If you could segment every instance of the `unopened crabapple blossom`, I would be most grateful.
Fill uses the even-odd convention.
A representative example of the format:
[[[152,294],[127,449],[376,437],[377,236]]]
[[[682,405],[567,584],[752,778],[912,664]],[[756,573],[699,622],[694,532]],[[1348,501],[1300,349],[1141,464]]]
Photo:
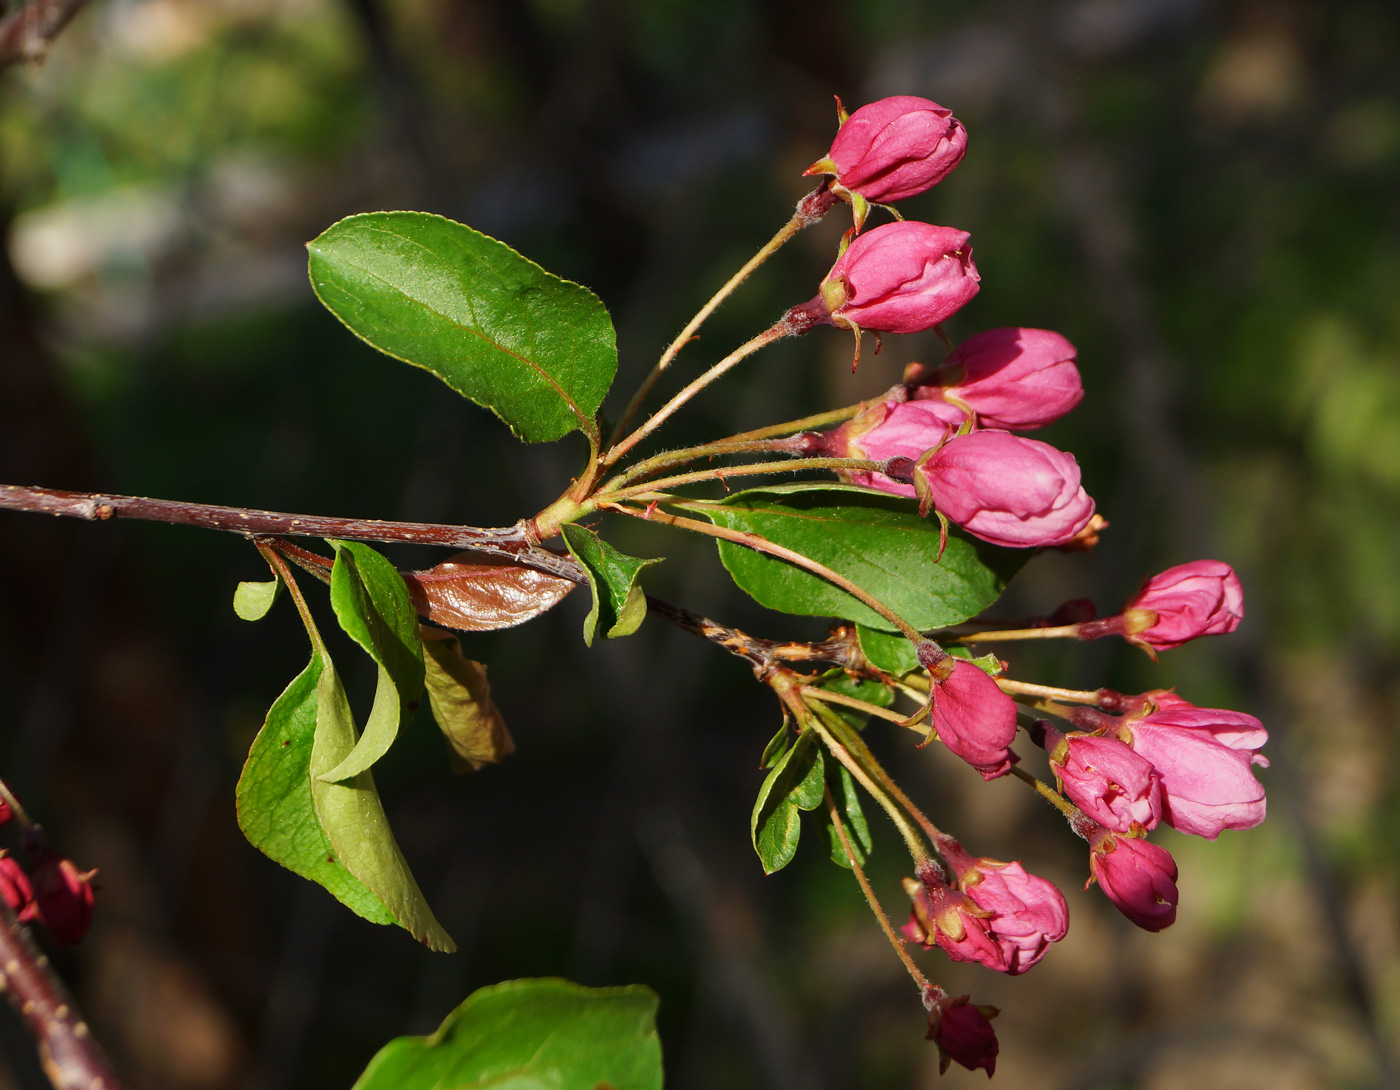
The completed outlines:
[[[1143,929],[1154,932],[1162,930],[1175,922],[1178,902],[1177,865],[1167,850],[1142,838],[1121,835],[1082,818],[1078,830],[1090,843],[1091,881],[1096,881],[1110,901],[1132,922]]]
[[[951,1060],[970,1070],[984,1069],[990,1079],[994,1073],[1000,1045],[990,1020],[1000,1012],[995,1007],[970,1003],[968,995],[954,998],[943,994],[929,1009],[927,1039],[935,1041],[939,1048],[941,1057],[940,1071],[945,1071]]]
[[[903,885],[912,902],[910,920],[901,929],[906,938],[930,948],[940,947],[952,960],[977,963],[997,972],[1008,971],[1007,952],[993,930],[992,913],[984,909],[962,892],[949,886],[930,860],[918,867],[919,879],[905,879]]]
[[[854,204],[858,228],[865,217],[861,203],[886,204],[921,194],[946,177],[962,159],[967,145],[967,131],[949,110],[928,99],[912,96],[893,96],[862,106],[844,119],[827,155],[805,170],[805,175],[834,174],[833,193]]]
[[[1063,786],[1065,795],[1089,817],[1107,828],[1124,833],[1155,828],[1161,821],[1164,808],[1162,777],[1149,760],[1118,739],[1074,732],[1062,735],[1045,724],[1045,747],[1049,753],[1051,766]]]
[[[1049,330],[1006,326],[981,332],[960,343],[937,370],[919,376],[909,388],[912,400],[947,404],[949,408],[965,407],[972,412],[979,427],[1016,431],[1036,429],[1065,415],[1082,401],[1083,390],[1074,347],[1064,336]]]
[[[1064,545],[1086,527],[1096,507],[1082,486],[1079,467],[1073,456],[1045,443],[996,430],[984,430],[953,437],[916,468],[923,477],[933,506],[969,533],[993,544],[1014,547]]]
[[[939,740],[952,752],[976,769],[986,781],[1005,774],[1018,758],[1008,750],[1016,735],[1016,705],[986,672],[971,662],[951,656],[945,656],[930,666],[931,700],[931,722]]]
[[[885,224],[855,238],[836,261],[820,285],[819,296],[813,302],[828,322],[842,328],[899,333],[915,333],[927,330],[949,318],[977,294],[980,279],[973,261],[968,232],[912,221]]]
[[[71,860],[50,853],[40,861],[33,874],[34,899],[40,916],[55,941],[63,945],[72,945],[81,941],[90,926],[94,909],[94,897],[91,880],[95,872],[81,872]]]
[[[1138,754],[1150,761],[1160,776],[1164,796],[1163,821],[1180,831],[1213,840],[1225,829],[1250,829],[1263,821],[1266,814],[1265,790],[1253,774],[1252,765],[1268,767],[1268,760],[1256,752],[1267,740],[1267,733],[1256,717],[1224,709],[1199,708],[1171,694],[1159,694],[1150,713],[1123,721],[1119,735]]]
[[[1243,595],[1239,579],[1230,565],[1220,561],[1203,559],[1173,567],[1151,578],[1125,606],[1124,611],[1152,611],[1157,615],[1154,622],[1139,631],[1129,624],[1129,637],[1158,651],[1174,648],[1201,636],[1228,633],[1236,629],[1243,617]]]
[[[981,909],[991,914],[987,918],[989,931],[1002,950],[1006,973],[1017,976],[1041,960],[1051,944],[1065,938],[1069,924],[1068,907],[1058,888],[1048,880],[1027,872],[1019,861],[1005,862],[972,856],[949,838],[940,843],[940,851],[956,874],[959,888]]]

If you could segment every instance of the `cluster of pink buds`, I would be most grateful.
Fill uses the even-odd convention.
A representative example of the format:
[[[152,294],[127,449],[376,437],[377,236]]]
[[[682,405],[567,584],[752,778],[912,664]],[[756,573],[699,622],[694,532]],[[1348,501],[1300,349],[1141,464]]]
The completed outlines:
[[[0,895],[21,922],[41,922],[56,942],[62,945],[72,945],[81,941],[90,927],[94,906],[93,878],[96,871],[81,872],[71,860],[52,850],[40,826],[28,824],[21,837],[22,844],[34,864],[32,873],[27,873],[15,857],[0,850]],[[1,826],[14,817],[14,810],[6,801],[0,819]]]
[[[890,472],[861,471],[842,474],[853,483],[901,495],[915,496],[973,535],[994,544],[1013,547],[1066,545],[1088,528],[1096,506],[1083,487],[1075,457],[1046,443],[1012,434],[1010,429],[1031,430],[1053,421],[1077,405],[1083,394],[1073,346],[1057,332],[1012,327],[989,330],[961,343],[938,370],[928,371],[917,363],[908,370],[905,381],[847,423],[821,437],[821,449],[830,455],[886,462]]]
[[[1160,824],[1209,839],[1258,824],[1265,816],[1265,792],[1253,772],[1268,734],[1254,716],[1197,706],[1164,689],[1129,697],[1107,690],[1066,690],[1014,680],[1000,659],[971,661],[934,641],[970,643],[1053,637],[1087,640],[1115,634],[1155,655],[1203,636],[1233,632],[1244,615],[1241,584],[1227,563],[1200,559],[1149,578],[1117,615],[1097,620],[1092,602],[1076,601],[1026,628],[990,632],[975,623],[919,642],[916,657],[926,677],[929,734],[988,780],[1014,773],[1052,801],[1089,845],[1089,878],[1131,922],[1153,932],[1171,925],[1177,915],[1177,867],[1169,852],[1146,838]],[[1003,547],[1088,547],[1102,527],[1073,455],[1019,434],[1051,423],[1078,406],[1084,394],[1073,344],[1053,330],[1008,327],[986,330],[963,341],[937,366],[909,365],[901,382],[832,431],[803,436],[803,451],[868,464],[839,472],[850,483],[919,500],[921,511]],[[875,102],[846,117],[829,153],[807,172],[832,174],[828,193],[852,204],[855,225],[814,300],[792,311],[802,329],[823,323],[852,330],[861,331],[907,333],[935,328],[972,299],[981,286],[965,231],[902,220],[860,233],[870,208],[913,196],[942,180],[964,156],[966,132],[949,111],[925,99],[898,97]],[[922,818],[938,858],[914,852],[916,875],[903,883],[912,904],[905,940],[1010,975],[1028,971],[1068,932],[1068,908],[1060,890],[1019,863],[974,857]],[[993,1072],[998,1048],[988,1009],[926,986],[930,1033],[944,1061]],[[1020,768],[1012,746],[1021,728],[1046,751],[1057,786],[1042,783]],[[1039,714],[1061,718],[1063,730]]]

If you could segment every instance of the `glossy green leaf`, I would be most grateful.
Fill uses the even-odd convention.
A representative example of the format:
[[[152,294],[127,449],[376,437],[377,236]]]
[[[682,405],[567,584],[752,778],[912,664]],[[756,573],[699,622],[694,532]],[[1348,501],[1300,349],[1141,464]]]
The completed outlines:
[[[886,604],[918,629],[931,629],[961,622],[993,603],[1030,551],[995,548],[952,534],[940,560],[938,523],[919,518],[914,501],[848,486],[817,484],[795,484],[744,491],[718,504],[686,505],[721,526],[759,536],[822,563]],[[803,568],[727,540],[718,541],[721,560],[737,584],[761,604],[781,612],[848,619],[885,631],[894,628],[885,618],[847,592]]]
[[[605,638],[616,638],[632,634],[640,626],[646,615],[645,595],[637,581],[642,568],[659,562],[660,558],[640,559],[621,553],[590,530],[575,523],[563,526],[562,534],[569,551],[586,570],[592,595],[592,607],[584,622],[584,642],[590,646],[600,628]]]
[[[364,543],[332,541],[336,556],[330,583],[330,600],[341,628],[373,658],[378,670],[375,698],[363,732],[354,748],[340,764],[324,773],[329,780],[350,780],[373,765],[393,744],[401,727],[413,717],[422,693],[425,669],[417,614],[403,579],[388,560]]]
[[[509,981],[473,992],[431,1036],[395,1038],[377,1053],[352,1090],[662,1090],[661,1044],[654,1027],[657,998],[649,989],[640,986],[592,989],[558,979]]]
[[[337,222],[308,245],[310,281],[319,299],[355,334],[390,356],[433,372],[453,389],[497,414],[525,442],[555,440],[577,429],[596,437],[595,415],[613,379],[617,362],[615,333],[604,304],[586,288],[553,275],[500,242],[452,220],[420,212],[379,212],[352,216]]]
[[[431,949],[452,952],[456,945],[433,916],[394,838],[369,770],[343,782],[327,780],[326,774],[340,765],[356,747],[358,735],[342,684],[322,647],[324,666],[316,685],[316,722],[310,762],[311,792],[317,818],[331,845],[335,858],[382,902],[394,920]]]
[[[233,600],[233,607],[237,616],[242,619],[250,622],[262,619],[269,611],[279,596],[283,586],[281,579],[277,578],[269,582],[241,582],[237,585]]]
[[[823,801],[823,753],[812,731],[805,731],[793,746],[780,758],[762,784],[751,817],[751,838],[765,871],[768,875],[785,867],[795,855],[800,835],[800,810],[814,810]]]
[[[310,764],[317,719],[317,690],[323,671],[322,655],[316,652],[305,670],[291,683],[274,704],[252,746],[236,788],[238,824],[250,842],[276,862],[304,878],[319,883],[354,912],[376,923],[389,924],[396,921],[385,905],[340,863],[317,817],[312,796]]]
[[[892,675],[900,676],[920,668],[914,646],[903,634],[889,632],[857,624],[857,636],[862,652],[871,665]]]
[[[823,673],[817,683],[819,687],[838,694],[860,700],[878,707],[889,707],[895,702],[895,693],[880,682],[869,678],[853,678],[842,669],[838,668]],[[859,709],[833,703],[826,706],[858,730],[862,729],[870,716]]]
[[[828,776],[828,782],[835,778],[838,782],[831,784],[832,794],[837,803],[846,834],[858,864],[863,867],[869,854],[874,848],[868,823],[863,811],[855,782],[845,767],[836,765],[837,777]],[[829,847],[832,860],[849,870],[851,863],[835,825],[830,819],[830,815],[823,810]]]

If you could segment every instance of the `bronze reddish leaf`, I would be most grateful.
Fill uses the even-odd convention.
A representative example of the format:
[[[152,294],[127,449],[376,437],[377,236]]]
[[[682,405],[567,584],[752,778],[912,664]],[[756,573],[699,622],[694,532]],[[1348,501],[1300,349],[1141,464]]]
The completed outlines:
[[[429,570],[402,573],[412,600],[420,615],[438,625],[463,631],[486,631],[519,625],[550,609],[566,596],[577,584],[564,578],[502,561],[485,554],[462,552]]]

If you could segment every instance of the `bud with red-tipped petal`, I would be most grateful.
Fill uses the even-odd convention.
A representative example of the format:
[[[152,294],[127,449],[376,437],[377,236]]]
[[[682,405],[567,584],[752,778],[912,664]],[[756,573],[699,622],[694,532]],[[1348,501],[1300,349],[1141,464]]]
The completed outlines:
[[[96,871],[80,872],[72,861],[54,854],[48,854],[40,860],[33,877],[35,903],[46,927],[57,943],[70,945],[80,942],[90,926],[94,907],[94,898],[91,880]]]
[[[1058,545],[1072,540],[1090,522],[1095,504],[1082,487],[1079,466],[1072,456],[1045,443],[988,429],[951,438],[918,467],[934,507],[971,534],[994,544],[1015,547]]]
[[[1051,766],[1063,786],[1065,794],[1090,818],[1112,830],[1125,833],[1153,829],[1161,820],[1164,807],[1161,777],[1151,762],[1118,739],[1078,733],[1061,734],[1046,725],[1044,729],[1045,747],[1049,753]]]
[[[1171,925],[1176,919],[1178,896],[1176,881],[1178,873],[1174,859],[1166,850],[1141,838],[1119,835],[1090,822],[1083,832],[1091,846],[1090,865],[1092,877],[1117,908],[1132,922],[1145,930],[1157,932]]]
[[[1042,427],[1073,409],[1083,397],[1083,388],[1075,360],[1077,354],[1073,345],[1061,335],[1050,330],[1012,327],[987,330],[964,341],[949,355],[944,365],[910,389],[914,400],[932,400],[965,405],[975,414],[980,427],[1024,431]]]
[[[1252,765],[1268,766],[1268,760],[1256,752],[1267,740],[1267,733],[1257,718],[1232,710],[1199,708],[1167,691],[1147,694],[1147,713],[1124,719],[1118,734],[1138,754],[1152,763],[1159,775],[1164,796],[1163,820],[1180,831],[1214,839],[1224,830],[1251,828],[1263,821],[1266,813],[1265,790],[1252,773]]]
[[[28,876],[18,862],[6,852],[0,851],[0,894],[20,921],[28,921],[36,918],[37,914],[32,886]]]
[[[804,174],[833,174],[832,192],[853,204],[857,229],[862,224],[870,204],[890,203],[920,194],[945,178],[965,155],[967,131],[947,109],[930,100],[912,96],[892,96],[864,106],[845,117],[827,155],[807,169]]]
[[[819,302],[830,323],[840,327],[896,333],[913,333],[927,330],[951,316],[978,292],[979,279],[966,232],[912,221],[885,224],[855,238],[836,261],[820,286]]]
[[[930,667],[932,710],[932,725],[939,740],[952,752],[971,765],[986,781],[1004,775],[1017,760],[1008,748],[1016,736],[1016,705],[986,672],[966,660],[945,656],[933,663],[924,663]]]
[[[993,1006],[970,1004],[967,994],[956,998],[941,994],[929,1009],[927,1038],[936,1042],[941,1053],[940,1072],[945,1071],[952,1060],[970,1070],[985,1069],[989,1078],[994,1074],[999,1044],[990,1020],[1000,1012]]]

